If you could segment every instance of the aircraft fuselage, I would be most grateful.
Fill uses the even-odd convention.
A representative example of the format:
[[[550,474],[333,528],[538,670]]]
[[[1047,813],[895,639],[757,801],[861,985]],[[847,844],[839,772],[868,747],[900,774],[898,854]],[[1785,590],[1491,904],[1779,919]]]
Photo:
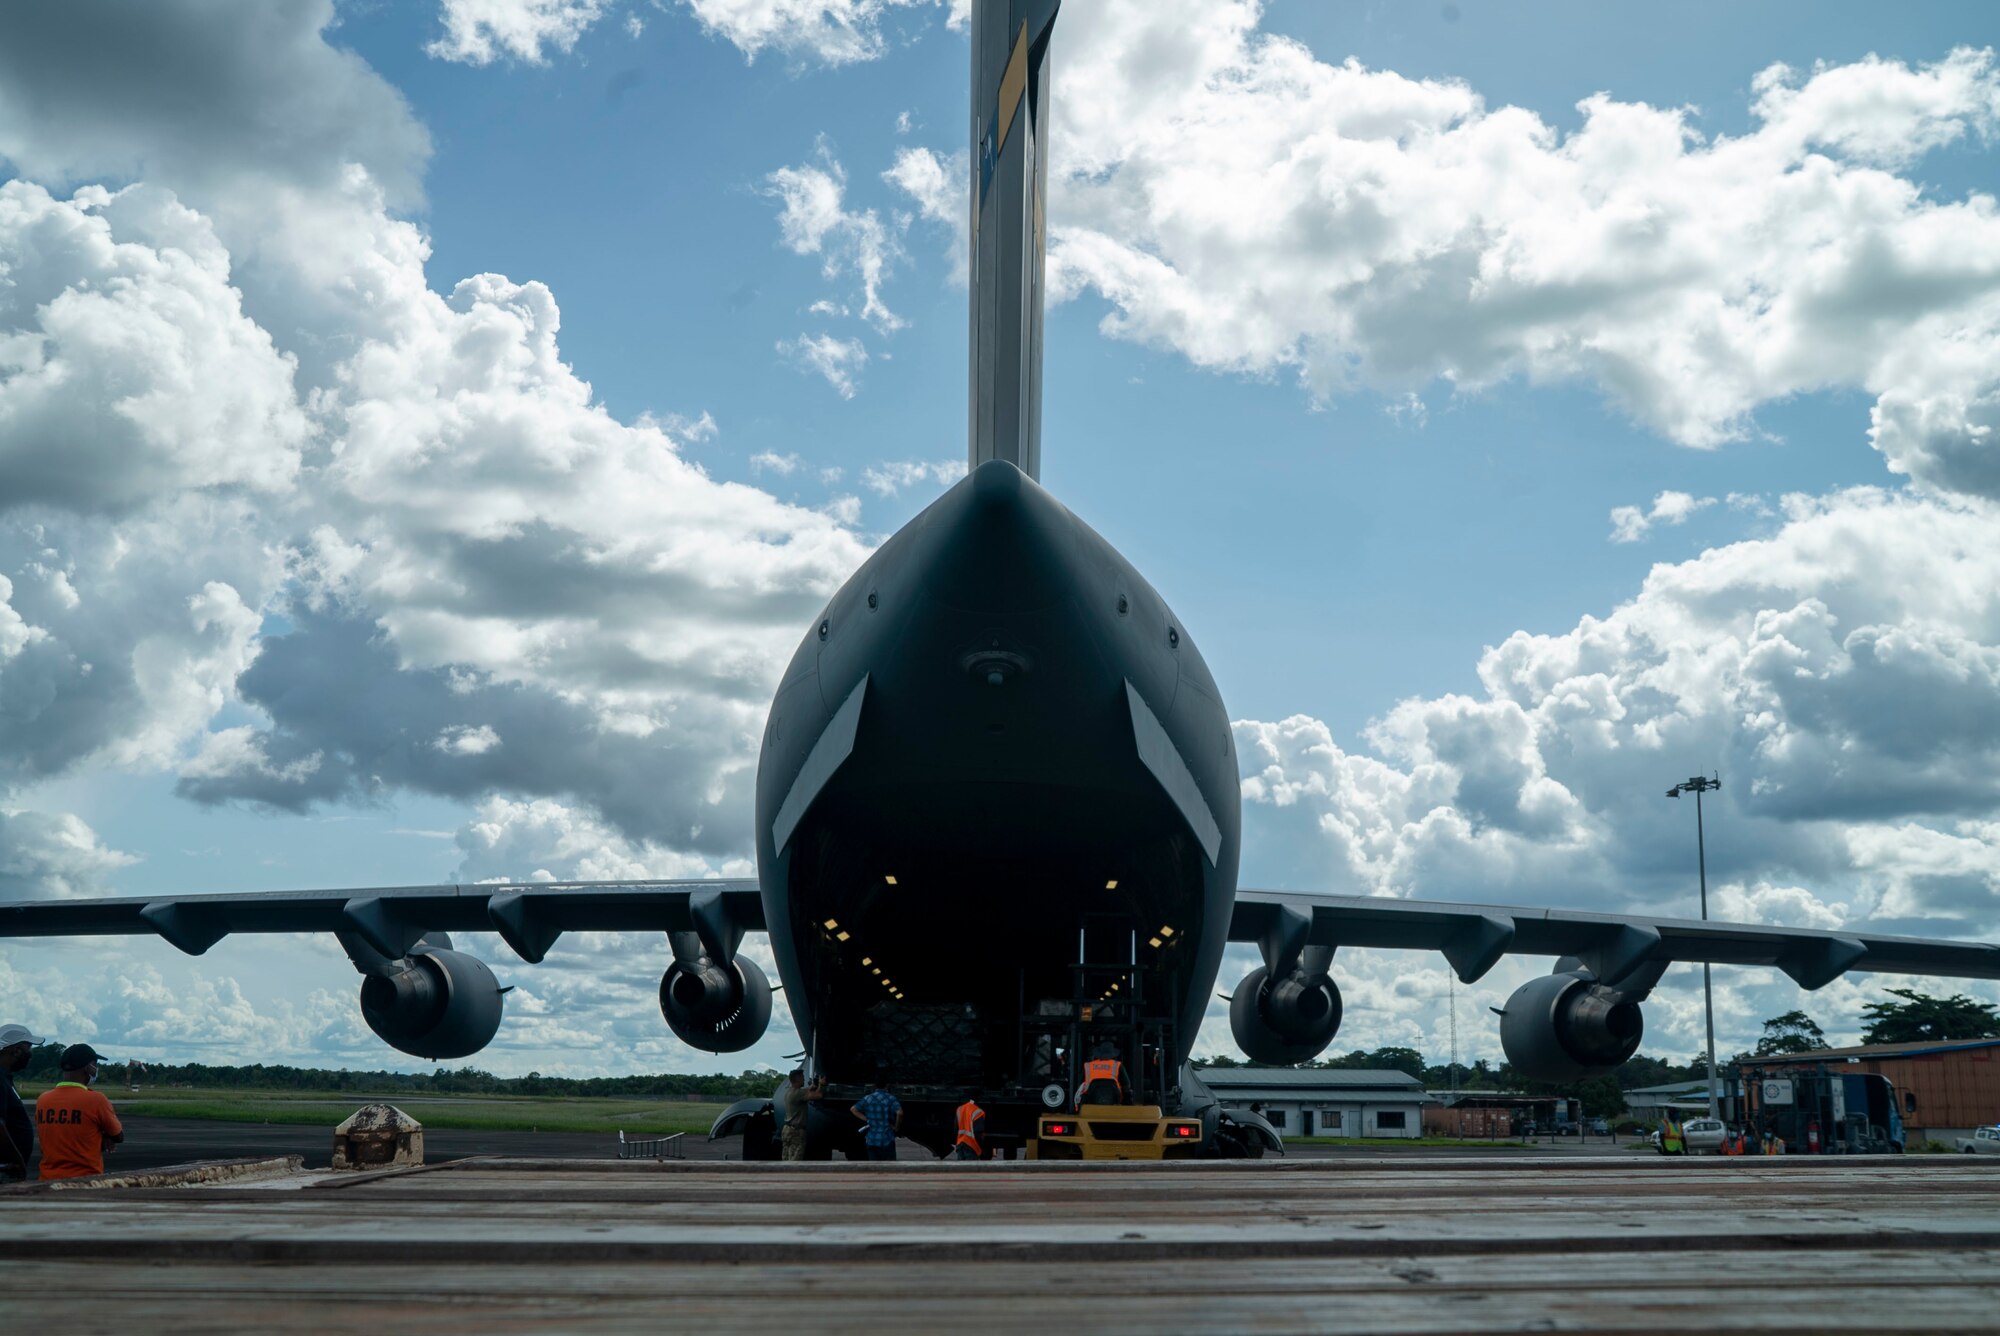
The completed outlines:
[[[1010,463],[984,463],[881,546],[834,597],[797,649],[770,710],[756,787],[759,883],[784,995],[815,1065],[836,1082],[861,1082],[880,1072],[901,1085],[995,1091],[1033,1079],[1032,1055],[1022,1053],[1022,1015],[1048,1015],[1109,974],[1078,983],[1077,963],[1129,964],[1149,1005],[1174,1018],[1168,1050],[1145,1059],[1175,1072],[1191,1047],[1222,957],[1236,885],[1240,829],[1237,767],[1227,714],[1194,641],[1154,590],[1115,549]],[[1131,989],[1092,1008],[1115,1015]]]

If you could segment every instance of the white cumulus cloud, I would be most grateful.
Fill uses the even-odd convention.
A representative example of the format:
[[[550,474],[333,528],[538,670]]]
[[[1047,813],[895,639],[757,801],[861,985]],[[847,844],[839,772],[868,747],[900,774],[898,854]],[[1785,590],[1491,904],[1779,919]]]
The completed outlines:
[[[136,861],[129,855],[105,848],[94,831],[83,821],[72,814],[0,809],[0,899],[15,899],[37,896],[64,897],[100,893],[109,874]]]
[[[561,357],[559,305],[547,287],[487,273],[432,287],[427,238],[394,207],[415,199],[426,138],[392,88],[323,38],[331,6],[256,7],[255,42],[238,33],[241,17],[174,0],[106,30],[81,13],[9,13],[0,32],[0,148],[21,175],[0,190],[0,571],[0,796],[30,782],[106,765],[178,774],[185,796],[302,809],[405,788],[469,801],[497,792],[583,804],[634,838],[684,850],[739,848],[767,680],[805,619],[867,550],[842,521],[709,476],[681,453],[714,422],[613,418]],[[148,40],[208,67],[213,100],[196,104],[134,45]],[[97,73],[125,70],[107,114]],[[89,182],[100,172],[136,180],[114,191]]]
[[[1523,107],[1492,106],[1470,85],[1324,61],[1296,41],[1263,31],[1256,0],[1106,0],[1064,11],[1056,72],[1049,286],[1057,299],[1091,293],[1106,305],[1104,333],[1176,350],[1199,367],[1264,374],[1289,371],[1320,399],[1363,385],[1397,396],[1438,381],[1469,392],[1510,377],[1587,381],[1668,440],[1706,449],[1751,434],[1758,406],[1802,392],[1851,385],[1877,397],[1874,442],[1895,469],[1936,488],[2000,496],[1992,433],[2000,408],[2000,216],[1988,195],[1941,199],[1904,171],[1938,146],[1992,133],[2000,87],[1991,52],[1960,49],[1925,65],[1876,58],[1801,72],[1774,66],[1757,78],[1747,133],[1708,135],[1694,111],[1594,95],[1580,103],[1581,126],[1565,133]],[[938,197],[905,149],[895,174],[918,201]]]
[[[1745,885],[1746,904],[1788,904],[1765,887],[1806,887],[1849,919],[1871,919],[1911,930],[1990,937],[2000,933],[1991,811],[2000,796],[2000,558],[1989,503],[1952,503],[1862,489],[1804,503],[1773,536],[1712,549],[1692,561],[1655,567],[1638,594],[1603,618],[1587,617],[1562,635],[1515,634],[1480,658],[1481,693],[1402,700],[1365,730],[1363,751],[1343,747],[1324,724],[1307,716],[1237,725],[1252,853],[1283,878],[1331,890],[1655,910],[1685,877],[1688,813],[1660,794],[1689,772],[1719,770],[1725,787],[1709,804],[1710,876]],[[1821,925],[1828,917],[1802,901],[1788,920]]]
[[[881,301],[881,288],[888,270],[903,253],[896,229],[884,223],[874,209],[851,211],[844,207],[846,174],[823,140],[815,162],[780,168],[766,176],[767,193],[781,202],[779,223],[782,240],[795,254],[821,256],[823,274],[830,281],[851,272],[861,282],[862,316],[882,332],[892,332],[905,324]]]
[[[801,468],[804,461],[796,452],[780,453],[766,449],[751,456],[750,464],[753,472],[770,472],[782,477],[789,477]]]
[[[563,52],[571,52],[580,36],[605,13],[605,0],[442,0],[441,18],[446,31],[425,48],[433,57],[483,66],[505,56],[535,64],[545,60],[544,46]]]
[[[927,148],[909,147],[899,149],[891,167],[882,178],[908,195],[916,204],[918,216],[945,229],[948,236],[954,284],[963,285],[968,281],[969,259],[969,153],[941,154]]]
[[[28,181],[0,184],[0,268],[11,280],[0,286],[0,511],[42,503],[83,511],[127,509],[152,496],[181,489],[235,487],[269,493],[289,487],[311,429],[293,391],[294,364],[243,311],[224,249],[205,220],[160,190],[84,188],[67,201]]]
[[[1633,543],[1645,538],[1653,526],[1659,524],[1680,525],[1697,512],[1715,504],[1715,497],[1697,498],[1686,492],[1667,490],[1658,493],[1649,509],[1633,506],[1616,507],[1609,513],[1612,526],[1611,541],[1618,543]]]
[[[767,49],[836,66],[875,59],[885,51],[892,35],[885,27],[898,11],[933,9],[940,0],[685,0],[705,28],[736,45],[751,61]],[[970,0],[951,0],[949,21],[961,27]]]
[[[968,466],[964,458],[926,461],[891,461],[868,467],[863,471],[861,483],[882,497],[893,496],[904,488],[923,483],[947,486],[966,476]]]
[[[844,400],[853,398],[858,388],[860,373],[870,359],[865,346],[857,339],[842,340],[826,333],[815,335],[801,335],[796,339],[779,342],[777,350],[801,368],[821,376]]]
[[[1242,762],[1247,874],[1260,884],[1348,892],[1694,916],[1694,814],[1662,794],[1690,773],[1718,771],[1724,786],[1705,803],[1711,915],[1718,918],[1819,928],[1871,923],[1881,931],[1993,941],[2000,931],[2000,724],[2000,550],[1992,505],[1860,489],[1813,501],[1795,497],[1779,531],[1654,569],[1637,596],[1558,635],[1514,634],[1478,661],[1479,693],[1399,701],[1348,747],[1311,716],[1236,724]],[[1337,973],[1368,1005],[1353,1005],[1341,1045],[1414,1041],[1436,1057],[1442,974],[1425,984],[1435,963],[1397,954],[1343,951]],[[1772,970],[1717,970],[1718,1042],[1732,1052],[1755,1041],[1757,1020],[1802,1005],[1842,1039],[1858,1034],[1861,1003],[1909,980],[1863,974],[1807,995]],[[1648,1007],[1648,1052],[1694,1052],[1703,1030],[1697,971],[1674,971]],[[1496,1055],[1490,1027],[1469,1025],[1540,966],[1513,961],[1459,996],[1464,1051]],[[1225,966],[1225,987],[1251,961]]]

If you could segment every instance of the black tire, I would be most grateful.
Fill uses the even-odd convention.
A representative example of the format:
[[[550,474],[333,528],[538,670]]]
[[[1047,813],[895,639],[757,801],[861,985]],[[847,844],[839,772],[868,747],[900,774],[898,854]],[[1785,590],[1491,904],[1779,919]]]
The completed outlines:
[[[1230,1126],[1218,1126],[1213,1137],[1213,1153],[1216,1158],[1227,1159],[1261,1159],[1265,1150],[1261,1139],[1245,1131]]]
[[[775,1116],[769,1111],[754,1114],[746,1121],[742,1139],[742,1158],[746,1161],[774,1161],[782,1158],[781,1144],[776,1135],[777,1127]]]

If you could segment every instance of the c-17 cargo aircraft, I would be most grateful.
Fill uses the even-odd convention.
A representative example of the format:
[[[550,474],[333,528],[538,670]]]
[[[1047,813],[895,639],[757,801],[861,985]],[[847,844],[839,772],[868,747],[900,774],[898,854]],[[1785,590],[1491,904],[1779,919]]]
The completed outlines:
[[[1228,714],[1192,635],[1132,564],[1038,484],[1050,38],[1060,0],[975,0],[972,11],[972,177],[969,474],[881,546],[808,627],[771,705],[756,781],[756,879],[433,886],[31,902],[0,905],[0,936],[151,933],[193,955],[239,933],[334,931],[360,973],[363,1018],[388,1045],[433,1060],[478,1053],[500,1027],[503,991],[487,964],[454,947],[448,933],[492,929],[522,960],[539,963],[564,931],[664,931],[671,954],[658,993],[666,1024],[683,1042],[713,1053],[741,1052],[766,1032],[774,987],[741,947],[747,933],[766,932],[809,1068],[830,1083],[810,1126],[813,1156],[853,1148],[856,1126],[843,1110],[879,1074],[904,1100],[905,1134],[942,1155],[953,1143],[952,1109],[970,1094],[987,1110],[989,1144],[1055,1152],[1075,1142],[1075,1101],[1091,1058],[1118,1062],[1124,1097],[1203,1154],[1246,1155],[1280,1144],[1255,1114],[1224,1113],[1187,1062],[1228,943],[1255,943],[1262,957],[1229,998],[1230,1030],[1243,1053],[1269,1064],[1310,1060],[1337,1036],[1343,1007],[1329,967],[1339,946],[1435,950],[1469,984],[1509,953],[1557,957],[1554,971],[1519,988],[1502,1011],[1501,1042],[1518,1072],[1552,1082],[1611,1071],[1638,1049],[1644,1000],[1671,963],[1774,966],[1810,990],[1852,971],[2000,978],[2000,945],[1466,903],[1282,893],[1238,888],[1240,780]],[[736,1107],[717,1126],[742,1129],[760,1109]]]

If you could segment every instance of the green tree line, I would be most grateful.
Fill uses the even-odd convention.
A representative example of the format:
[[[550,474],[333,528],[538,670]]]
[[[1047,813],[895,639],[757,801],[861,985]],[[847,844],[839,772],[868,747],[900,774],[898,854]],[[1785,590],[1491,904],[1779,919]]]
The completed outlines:
[[[668,1100],[694,1095],[729,1098],[769,1095],[779,1076],[766,1068],[735,1074],[645,1074],[576,1078],[531,1073],[521,1077],[502,1077],[475,1067],[439,1068],[427,1073],[333,1070],[277,1064],[228,1065],[151,1063],[100,1063],[99,1080],[105,1085],[178,1086],[225,1089],[344,1091],[414,1095],[465,1095]],[[20,1079],[35,1084],[59,1079],[59,1058],[64,1046],[52,1043],[32,1048],[29,1064]]]

